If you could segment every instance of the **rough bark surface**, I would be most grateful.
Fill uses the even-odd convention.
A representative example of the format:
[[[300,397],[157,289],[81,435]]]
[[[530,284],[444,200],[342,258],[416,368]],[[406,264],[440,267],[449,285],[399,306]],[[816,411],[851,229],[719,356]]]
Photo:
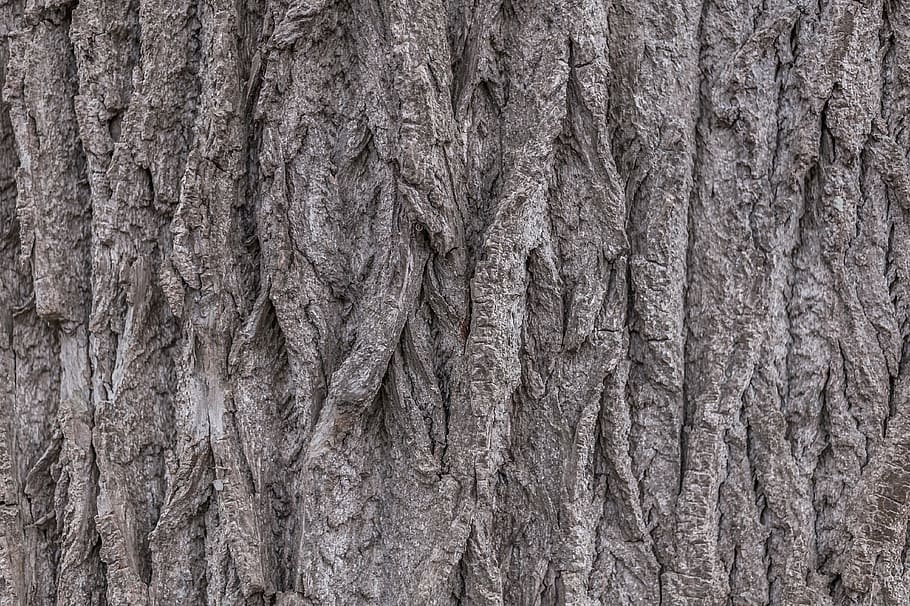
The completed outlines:
[[[263,606],[420,605],[905,606],[910,600],[910,3],[900,0],[474,0],[0,0],[0,606]]]

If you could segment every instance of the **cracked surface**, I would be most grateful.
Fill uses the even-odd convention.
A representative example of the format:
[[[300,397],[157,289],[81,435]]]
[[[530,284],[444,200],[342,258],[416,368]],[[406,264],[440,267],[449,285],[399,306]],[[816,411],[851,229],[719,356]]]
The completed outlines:
[[[589,0],[460,3],[437,0],[0,0],[0,606],[296,606],[377,605],[896,606],[910,603],[910,345],[910,179],[906,119],[910,108],[910,4],[892,0],[757,1]]]

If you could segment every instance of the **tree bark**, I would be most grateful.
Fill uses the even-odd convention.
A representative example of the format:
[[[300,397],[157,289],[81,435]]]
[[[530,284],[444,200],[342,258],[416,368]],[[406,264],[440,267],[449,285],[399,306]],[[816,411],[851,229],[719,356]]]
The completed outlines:
[[[421,605],[902,606],[910,603],[910,127],[910,3],[893,0],[592,0],[443,2],[434,0],[0,0],[0,606],[260,606]]]

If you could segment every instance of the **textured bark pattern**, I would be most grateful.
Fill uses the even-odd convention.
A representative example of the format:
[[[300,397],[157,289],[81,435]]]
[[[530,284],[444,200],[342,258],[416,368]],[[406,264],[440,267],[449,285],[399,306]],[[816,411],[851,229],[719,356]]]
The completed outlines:
[[[555,0],[448,2],[432,0],[0,0],[0,606],[533,605],[877,606],[910,604],[910,187],[910,3],[899,0]]]

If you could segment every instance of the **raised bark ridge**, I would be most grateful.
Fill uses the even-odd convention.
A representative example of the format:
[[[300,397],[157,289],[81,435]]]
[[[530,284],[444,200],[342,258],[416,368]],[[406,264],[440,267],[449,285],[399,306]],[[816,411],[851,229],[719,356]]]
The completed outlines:
[[[910,3],[888,0],[678,2],[670,0],[445,3],[438,1],[4,0],[0,10],[0,606],[309,606],[365,604],[758,606],[910,605],[910,322],[910,128]]]

